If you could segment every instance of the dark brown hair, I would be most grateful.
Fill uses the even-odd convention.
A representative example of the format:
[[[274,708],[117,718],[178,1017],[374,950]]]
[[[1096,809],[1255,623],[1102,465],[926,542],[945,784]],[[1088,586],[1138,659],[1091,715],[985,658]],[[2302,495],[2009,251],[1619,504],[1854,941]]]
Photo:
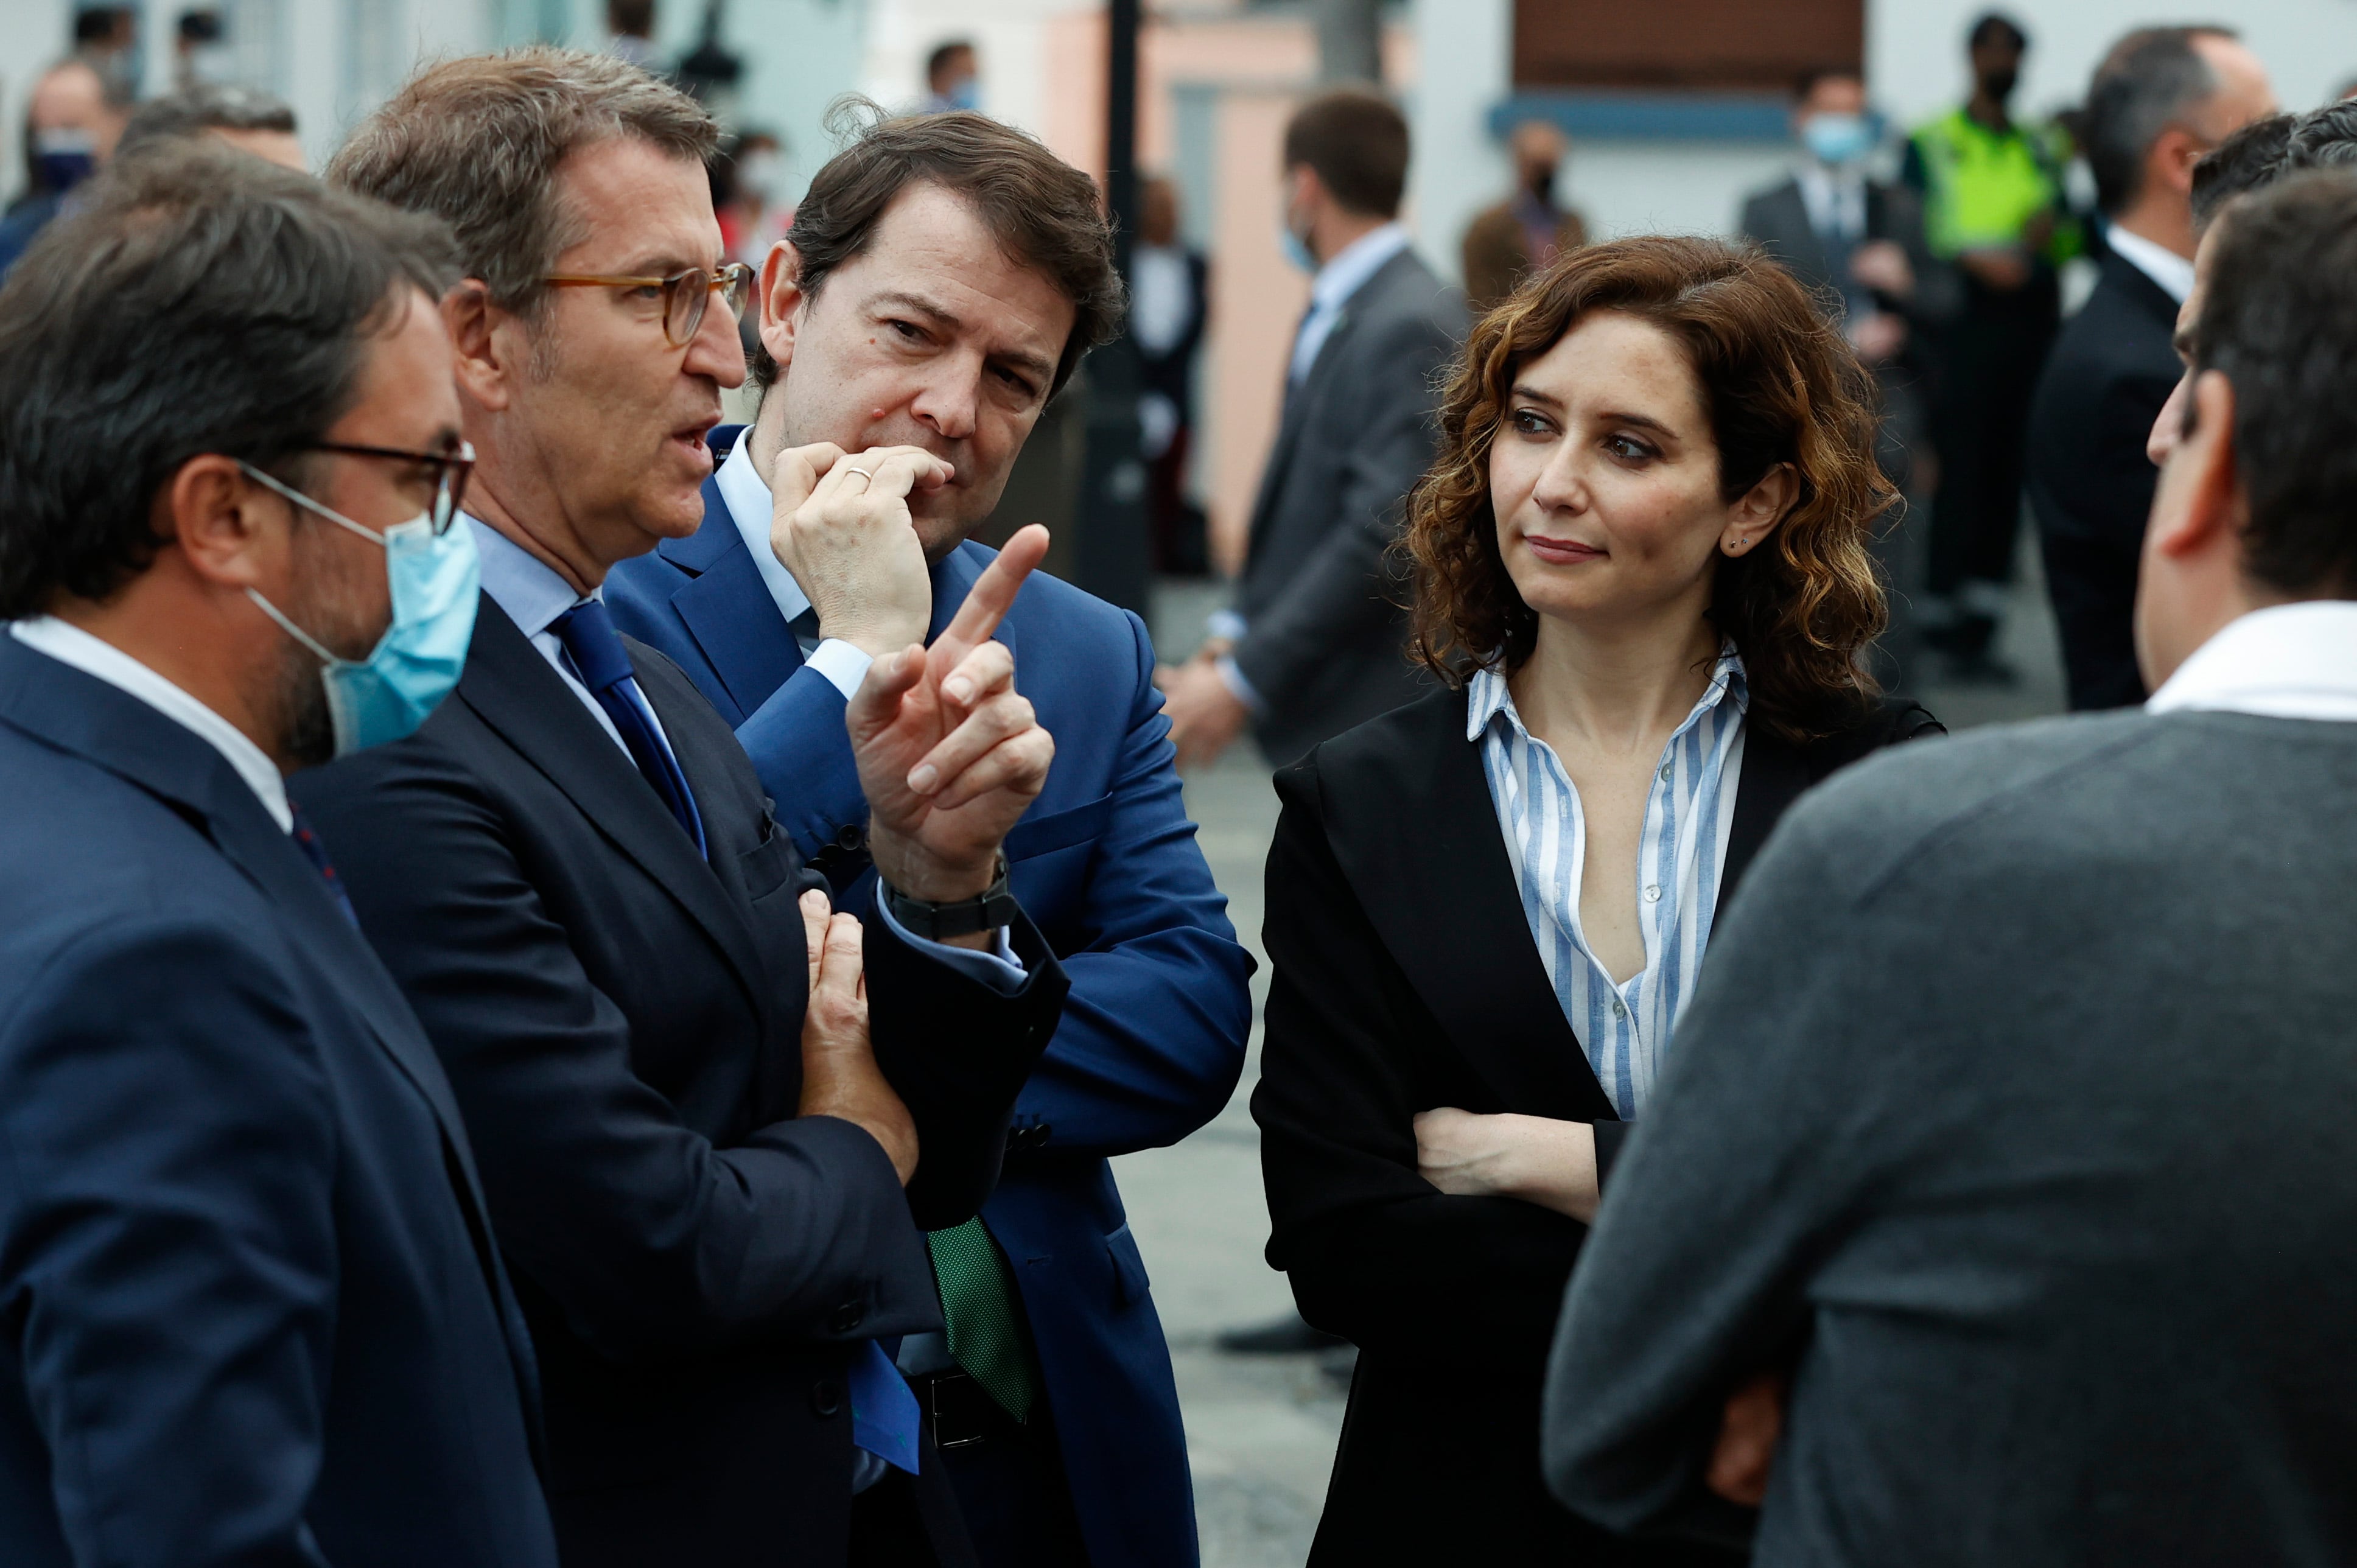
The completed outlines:
[[[1722,497],[1739,499],[1776,465],[1791,465],[1799,482],[1797,499],[1758,550],[1717,561],[1712,616],[1745,660],[1753,724],[1794,741],[1829,733],[1855,717],[1878,691],[1860,657],[1886,623],[1886,602],[1868,547],[1874,521],[1896,498],[1876,463],[1877,421],[1870,381],[1851,349],[1786,271],[1756,251],[1701,238],[1643,236],[1570,251],[1478,321],[1443,394],[1439,455],[1409,498],[1405,546],[1416,575],[1412,653],[1453,686],[1480,668],[1516,670],[1535,648],[1539,617],[1518,594],[1501,556],[1489,480],[1490,453],[1518,374],[1595,311],[1620,311],[1657,327],[1683,347],[1714,428]]]
[[[1126,308],[1125,290],[1114,263],[1113,238],[1093,182],[1028,134],[977,113],[962,111],[875,119],[859,128],[860,116],[876,114],[873,105],[851,99],[830,113],[829,126],[854,137],[821,168],[797,209],[788,239],[797,249],[802,294],[814,299],[832,271],[863,254],[883,216],[904,188],[918,183],[935,185],[966,202],[1002,247],[1017,261],[1045,274],[1076,309],[1049,392],[1061,389],[1084,353],[1116,336]],[[752,380],[764,390],[773,383],[780,367],[763,346],[752,356]]]
[[[613,136],[637,136],[673,157],[705,164],[718,147],[717,124],[694,98],[610,54],[534,47],[451,59],[425,67],[355,131],[328,166],[328,183],[446,220],[458,238],[467,275],[483,281],[494,304],[524,314],[541,304],[555,258],[582,238],[578,217],[565,209],[554,172],[574,151]]]
[[[1284,134],[1282,163],[1286,169],[1307,165],[1342,208],[1358,214],[1390,219],[1396,215],[1405,188],[1410,154],[1409,126],[1399,110],[1385,97],[1362,88],[1343,88],[1314,97],[1295,112]]]

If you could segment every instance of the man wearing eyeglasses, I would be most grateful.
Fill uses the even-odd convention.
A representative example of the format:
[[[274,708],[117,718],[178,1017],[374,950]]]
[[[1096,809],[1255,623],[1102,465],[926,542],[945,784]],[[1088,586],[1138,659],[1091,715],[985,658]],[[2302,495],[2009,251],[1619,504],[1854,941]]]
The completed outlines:
[[[413,742],[324,770],[297,790],[337,851],[360,920],[426,1024],[480,1154],[494,1230],[515,1272],[543,1369],[551,1508],[568,1567],[956,1561],[963,1539],[911,1394],[877,1341],[942,1326],[921,1232],[970,1218],[996,1179],[1012,1101],[1058,1019],[1066,983],[1052,953],[1006,888],[1000,841],[1041,788],[1052,746],[1012,686],[1010,656],[989,634],[1046,542],[1037,529],[1008,550],[944,639],[876,660],[845,714],[872,811],[866,838],[892,894],[866,924],[834,914],[728,728],[669,660],[615,631],[602,592],[613,565],[697,528],[721,389],[740,383],[742,271],[726,268],[705,170],[716,127],[694,101],[615,58],[538,48],[429,66],[361,128],[329,167],[330,182],[446,218],[458,237],[466,279],[444,298],[465,434],[480,456],[465,499],[485,595],[457,694]]]
[[[91,1564],[431,1563],[463,1568],[555,1568],[558,1552],[536,1473],[533,1352],[497,1254],[460,1112],[421,1024],[354,925],[322,842],[290,806],[285,774],[409,734],[457,681],[478,604],[471,533],[451,525],[466,465],[436,295],[456,274],[447,232],[223,146],[176,144],[119,159],[27,252],[0,297],[0,1557],[14,1568]]]

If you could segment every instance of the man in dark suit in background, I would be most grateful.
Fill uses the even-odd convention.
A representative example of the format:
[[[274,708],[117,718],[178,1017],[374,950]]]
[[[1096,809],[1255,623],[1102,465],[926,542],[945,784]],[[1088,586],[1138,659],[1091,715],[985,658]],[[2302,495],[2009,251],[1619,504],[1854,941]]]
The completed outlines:
[[[1922,385],[1931,376],[1930,344],[1962,306],[1962,283],[1953,268],[1933,257],[1925,240],[1920,200],[1906,186],[1870,177],[1866,166],[1878,136],[1861,75],[1846,68],[1809,71],[1798,81],[1792,124],[1805,159],[1792,176],[1746,199],[1738,223],[1743,236],[1766,249],[1822,300],[1834,304],[1858,357],[1875,372],[1883,400],[1882,467],[1911,502],[1908,513],[1885,529],[1878,542],[1893,594],[1893,624],[1880,646],[1897,656],[1886,684],[1903,688],[1911,663],[1912,616],[1907,595],[1921,586],[1921,528],[1910,514],[1928,489],[1915,478],[1932,466],[1915,459],[1927,455]]]
[[[1286,237],[1295,263],[1314,274],[1310,306],[1297,334],[1288,367],[1283,416],[1251,520],[1247,561],[1234,603],[1192,660],[1162,675],[1179,765],[1214,760],[1249,723],[1265,757],[1287,763],[1318,742],[1411,698],[1421,686],[1405,659],[1403,591],[1386,564],[1405,495],[1435,450],[1433,376],[1466,330],[1464,304],[1415,257],[1396,218],[1409,163],[1408,125],[1394,105],[1370,91],[1344,89],[1307,102],[1288,124],[1284,146]]]
[[[455,274],[447,232],[221,147],[165,146],[123,161],[31,247],[0,299],[0,1538],[12,1568],[263,1563],[555,1568],[555,1545],[535,1467],[533,1352],[496,1255],[458,1108],[418,1020],[351,922],[318,843],[289,809],[283,773],[405,732],[456,681],[476,604],[469,539],[447,532],[468,465],[435,296]]]
[[[872,658],[942,634],[990,569],[994,553],[967,537],[987,524],[1017,455],[1054,391],[1121,317],[1121,285],[1094,184],[1028,135],[976,113],[956,113],[883,121],[845,147],[816,175],[791,236],[764,263],[756,379],[766,388],[756,424],[714,434],[729,449],[704,492],[702,527],[616,569],[608,585],[619,624],[672,657],[734,727],[801,852],[830,873],[844,906],[865,915],[876,883],[861,838],[870,814],[844,716]],[[1249,967],[1185,814],[1142,622],[1046,575],[1033,575],[997,630],[1021,664],[1023,693],[1058,743],[1045,787],[1005,842],[1012,886],[1068,967],[1073,988],[1062,1020],[1020,1098],[1005,1179],[975,1221],[929,1239],[948,1328],[902,1342],[899,1359],[928,1410],[985,1568],[1118,1563],[1192,1568],[1197,1550],[1184,1434],[1168,1348],[1106,1156],[1177,1142],[1216,1114],[1234,1088],[1250,1026]]]
[[[2357,180],[2310,173],[2232,204],[2208,242],[2189,390],[2146,532],[2134,626],[2148,709],[1975,736],[1860,766],[1798,806],[1765,848],[1717,941],[1653,1109],[1618,1162],[1555,1338],[1545,1423],[1545,1468],[1559,1498],[1616,1528],[1741,1535],[1760,1501],[1754,1562],[1784,1564],[2339,1563],[2357,1559],[2346,1459],[2357,1444],[2357,1175],[2344,1151],[2357,1107],[2357,938],[2345,917],[2357,858]],[[1766,1369],[1789,1381],[1791,1411],[1742,1465],[1717,1436],[1728,1392]]]
[[[324,770],[297,791],[339,849],[356,908],[445,1060],[479,1151],[497,1236],[515,1267],[544,1373],[552,1507],[568,1568],[683,1561],[705,1567],[922,1561],[963,1549],[953,1503],[924,1453],[915,1401],[875,1339],[942,1326],[920,1227],[959,1224],[996,1180],[1014,1096],[1055,1025],[1065,983],[1052,951],[1006,890],[1000,842],[1042,785],[1051,745],[1011,687],[1011,658],[987,637],[1046,539],[1018,534],[933,647],[880,656],[846,710],[873,859],[889,890],[863,932],[850,916],[834,916],[730,731],[669,660],[617,634],[599,591],[614,563],[695,529],[721,390],[745,374],[735,315],[743,278],[726,270],[705,171],[716,128],[694,100],[611,56],[532,49],[429,66],[353,136],[330,178],[450,219],[468,276],[445,300],[465,427],[483,458],[468,503],[486,591],[458,693],[414,740]]]
[[[2191,289],[2195,237],[2190,198],[2194,163],[2241,126],[2273,112],[2274,95],[2257,59],[2222,27],[2177,27],[2137,30],[2119,41],[2099,67],[2089,89],[2081,134],[2107,224],[2107,253],[2097,287],[2061,335],[2033,400],[2026,478],[2061,639],[2072,709],[2132,705],[2144,698],[2130,632],[2139,549],[2157,476],[2145,448],[2154,420],[2181,372],[2170,338],[2179,309]]]

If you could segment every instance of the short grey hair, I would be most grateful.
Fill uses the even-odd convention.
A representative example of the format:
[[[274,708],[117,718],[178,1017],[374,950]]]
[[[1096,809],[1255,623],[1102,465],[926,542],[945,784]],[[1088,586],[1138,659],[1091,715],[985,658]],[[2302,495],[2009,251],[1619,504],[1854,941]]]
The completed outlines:
[[[2142,193],[2145,158],[2152,145],[2171,124],[2179,124],[2220,86],[2216,74],[2196,47],[2201,38],[2232,38],[2238,35],[2223,26],[2192,25],[2136,29],[2117,41],[2095,71],[2081,119],[2084,153],[2096,186],[2098,208],[2108,216],[2122,211]]]
[[[692,96],[612,55],[534,46],[437,62],[420,70],[356,131],[328,166],[328,182],[410,210],[434,213],[448,223],[457,238],[467,275],[483,282],[494,304],[521,314],[535,311],[546,295],[545,277],[561,253],[582,238],[581,219],[565,208],[553,175],[565,158],[585,146],[616,137],[636,137],[675,157],[707,163],[718,148],[718,125]]]
[[[296,133],[297,124],[292,109],[281,100],[242,86],[206,84],[167,94],[142,104],[132,113],[115,150],[118,156],[150,144],[192,136],[214,130]]]

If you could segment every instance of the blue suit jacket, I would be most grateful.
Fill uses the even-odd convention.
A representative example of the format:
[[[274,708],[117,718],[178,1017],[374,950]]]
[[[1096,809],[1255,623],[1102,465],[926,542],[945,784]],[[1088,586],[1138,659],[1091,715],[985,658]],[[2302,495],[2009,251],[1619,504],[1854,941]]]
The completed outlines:
[[[1014,1265],[1033,1333],[1081,1526],[1096,1563],[1189,1566],[1198,1559],[1185,1443],[1167,1348],[1106,1156],[1177,1142],[1219,1112],[1237,1082],[1250,1022],[1249,956],[1238,944],[1184,811],[1145,627],[1135,617],[1035,572],[997,633],[1016,657],[1017,683],[1055,740],[1057,752],[1044,791],[1006,842],[1014,892],[1060,959],[1072,984],[1060,1026],[1018,1100],[1007,1165],[982,1218]],[[802,658],[711,480],[701,530],[615,569],[605,596],[619,626],[669,655],[733,725],[802,853],[833,872],[855,910],[872,897],[873,871],[845,854],[868,817],[845,727],[845,697]],[[994,553],[967,542],[933,567],[933,635],[943,628]],[[714,445],[724,455],[737,431],[721,430]]]
[[[532,1351],[493,1251],[468,1142],[436,1058],[402,995],[316,872],[213,746],[135,698],[0,633],[0,1556],[15,1568],[94,1563],[554,1568],[557,1555],[533,1455]]]

